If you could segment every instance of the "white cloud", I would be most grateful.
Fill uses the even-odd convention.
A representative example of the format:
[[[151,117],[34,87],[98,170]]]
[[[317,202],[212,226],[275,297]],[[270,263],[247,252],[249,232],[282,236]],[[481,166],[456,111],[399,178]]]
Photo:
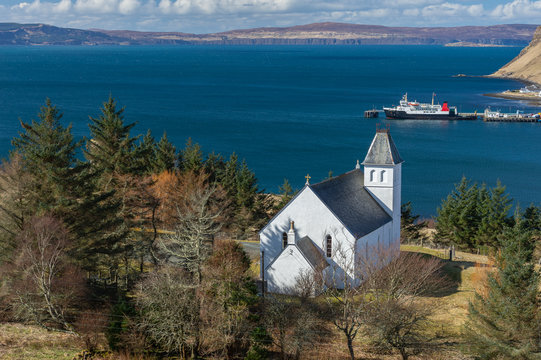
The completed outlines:
[[[138,8],[139,8],[140,4],[138,0],[121,0],[118,6],[119,12],[122,14],[129,14],[133,12]]]
[[[410,9],[406,9],[403,11],[403,15],[406,16],[416,17],[420,15],[420,10],[416,8],[412,8]]]
[[[492,11],[490,15],[495,18],[509,19],[526,18],[541,18],[541,1],[519,0],[514,0],[514,1],[504,4],[499,5]]]
[[[464,17],[465,15],[472,16],[480,16],[484,13],[484,8],[482,4],[468,5],[464,5],[457,3],[449,3],[447,2],[442,4],[436,5],[430,5],[425,7],[421,10],[421,14],[425,17],[459,17],[457,18]]]
[[[55,12],[60,13],[65,13],[69,12],[72,8],[72,1],[70,0],[62,0],[52,6]]]
[[[284,26],[327,21],[377,24],[393,26],[470,25],[502,23],[511,21],[516,22],[538,22],[541,17],[541,0],[493,0],[489,1],[475,0],[25,0],[20,0],[16,5],[0,7],[0,21],[29,22],[43,22],[55,25],[88,28],[95,27],[117,29],[198,32],[214,32],[232,29],[267,26]]]
[[[77,11],[83,13],[110,13],[116,10],[117,6],[117,0],[76,0],[74,6]]]

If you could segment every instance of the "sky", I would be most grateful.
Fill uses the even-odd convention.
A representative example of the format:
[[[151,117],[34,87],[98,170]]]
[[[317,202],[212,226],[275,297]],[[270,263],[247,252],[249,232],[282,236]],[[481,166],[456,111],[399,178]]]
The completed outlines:
[[[448,26],[508,24],[512,23],[541,24],[541,0],[337,0],[26,0],[0,0],[0,22],[43,23],[59,26],[87,29],[94,28],[117,30],[124,29],[146,31],[173,31],[193,33],[209,33],[237,29],[258,27],[299,25],[317,22],[340,22],[394,26]]]

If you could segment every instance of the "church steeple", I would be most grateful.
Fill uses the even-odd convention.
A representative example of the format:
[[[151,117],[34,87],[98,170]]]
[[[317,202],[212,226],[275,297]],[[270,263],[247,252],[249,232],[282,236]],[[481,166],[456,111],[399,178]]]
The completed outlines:
[[[395,165],[403,162],[388,129],[378,129],[370,147],[364,160],[362,165]]]
[[[393,219],[393,239],[399,238],[400,234],[401,200],[401,168],[403,161],[391,136],[388,128],[377,130],[363,163],[364,167],[364,186],[380,204]]]

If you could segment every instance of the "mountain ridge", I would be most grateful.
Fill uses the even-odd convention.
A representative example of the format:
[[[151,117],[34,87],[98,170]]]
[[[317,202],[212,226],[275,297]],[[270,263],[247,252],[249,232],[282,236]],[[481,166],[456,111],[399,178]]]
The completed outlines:
[[[391,27],[376,25],[325,22],[285,27],[267,27],[231,30],[222,32],[203,34],[196,34],[180,32],[147,32],[143,31],[63,28],[45,24],[32,24],[0,23],[0,45],[166,45],[200,44],[227,45],[305,45],[309,44],[320,45],[337,45],[341,44],[360,45],[384,44],[389,45],[441,45],[457,43],[467,43],[487,45],[502,45],[525,46],[532,37],[537,25],[519,24],[509,24],[486,26],[432,27]]]

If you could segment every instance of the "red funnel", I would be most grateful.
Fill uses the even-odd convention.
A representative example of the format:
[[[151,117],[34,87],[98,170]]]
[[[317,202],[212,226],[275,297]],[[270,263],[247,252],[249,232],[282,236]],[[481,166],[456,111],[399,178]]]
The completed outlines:
[[[442,106],[442,111],[449,111],[448,103],[445,101]]]

